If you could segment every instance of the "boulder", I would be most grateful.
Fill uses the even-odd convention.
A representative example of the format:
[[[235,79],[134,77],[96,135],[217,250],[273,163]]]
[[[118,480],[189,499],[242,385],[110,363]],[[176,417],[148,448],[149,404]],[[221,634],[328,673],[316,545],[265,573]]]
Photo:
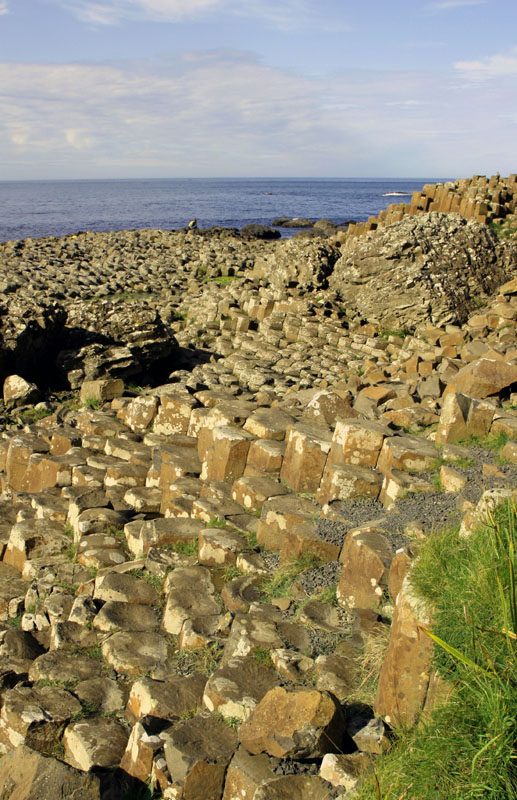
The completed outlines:
[[[441,213],[427,213],[416,216],[406,216],[400,221],[373,231],[367,236],[348,237],[343,244],[341,257],[336,263],[329,281],[330,287],[339,294],[349,317],[357,316],[393,329],[413,328],[431,322],[436,325],[465,322],[476,306],[478,298],[488,296],[505,278],[503,246],[499,244],[496,234],[485,225],[453,215]]]
[[[79,771],[53,758],[46,757],[28,747],[21,745],[0,760],[0,796],[6,800],[42,800],[43,796],[49,798],[69,797],[75,800],[101,800],[100,779],[92,774]]]
[[[229,763],[237,747],[237,737],[234,730],[213,715],[201,714],[189,720],[178,723],[164,734],[164,752],[173,790],[185,800],[195,800],[201,796],[206,800],[220,800],[223,789],[224,777]]]
[[[302,775],[286,775],[269,780],[258,788],[253,796],[253,800],[326,800],[329,796],[328,784],[318,776]]]
[[[416,596],[407,575],[398,594],[395,609],[388,648],[381,669],[374,709],[377,716],[381,716],[391,725],[399,725],[412,726],[417,721],[426,701],[432,672],[432,662],[433,642],[420,628],[429,627],[430,621],[429,611]]]
[[[343,720],[340,707],[337,702],[329,693],[312,690],[289,691],[278,686],[268,692],[255,709],[251,716],[239,727],[239,739],[251,754],[265,752],[278,758],[315,758],[329,752],[339,751],[343,734]]]
[[[234,718],[244,721],[248,718],[257,704],[269,690],[273,688],[277,681],[276,672],[261,663],[254,657],[253,650],[250,655],[243,657],[236,657],[228,661],[211,675],[205,687],[203,699],[205,707],[212,711],[217,711],[225,717]]]
[[[498,360],[486,358],[481,358],[466,365],[459,370],[451,383],[451,389],[468,396],[478,398],[483,398],[496,395],[502,390],[506,388],[510,389],[517,381],[517,365]]]
[[[329,277],[340,254],[339,249],[331,244],[293,239],[280,240],[273,251],[269,251],[256,258],[252,274],[256,278],[265,278],[273,287],[282,288],[295,284],[304,289],[315,288],[323,288],[327,286]]]
[[[129,736],[126,728],[116,720],[104,717],[94,717],[71,723],[66,729],[63,736],[63,742],[65,749],[65,760],[74,767],[87,772],[96,767],[114,767],[119,765],[127,745]]]
[[[10,375],[5,380],[3,386],[3,398],[4,404],[7,409],[12,409],[19,406],[36,403],[38,401],[40,394],[38,387],[33,383],[27,381],[18,375]]]
[[[271,766],[269,757],[264,754],[252,756],[241,745],[232,758],[226,776],[224,792],[222,800],[234,800],[238,798],[242,800],[253,800],[258,787],[276,777]]]

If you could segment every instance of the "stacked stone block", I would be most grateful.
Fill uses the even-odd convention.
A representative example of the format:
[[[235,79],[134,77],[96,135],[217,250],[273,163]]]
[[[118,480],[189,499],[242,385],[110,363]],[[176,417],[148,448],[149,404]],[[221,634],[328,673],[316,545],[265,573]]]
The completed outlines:
[[[406,215],[412,216],[428,212],[457,213],[468,219],[473,219],[484,224],[504,221],[517,225],[517,174],[510,174],[506,179],[497,174],[489,179],[484,176],[475,175],[469,179],[463,179],[441,184],[425,184],[421,191],[413,192],[410,203],[391,204],[376,217],[371,217],[365,222],[350,224],[346,232],[338,234],[341,240],[349,236],[360,236],[375,230],[380,226],[388,225],[399,221]]]

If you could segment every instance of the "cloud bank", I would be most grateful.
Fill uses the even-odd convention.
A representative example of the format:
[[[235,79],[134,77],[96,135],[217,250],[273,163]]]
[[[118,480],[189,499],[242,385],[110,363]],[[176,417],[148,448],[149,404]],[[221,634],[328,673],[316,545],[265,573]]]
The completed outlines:
[[[223,13],[257,19],[275,27],[282,29],[300,25],[317,24],[319,28],[326,29],[329,25],[315,7],[313,0],[285,0],[280,4],[271,0],[187,0],[122,0],[50,0],[76,16],[82,21],[99,25],[114,25],[126,20],[143,19],[155,21],[183,21]],[[340,29],[346,27],[341,24]]]
[[[432,10],[440,11],[473,6],[485,5],[488,0],[441,0],[438,2],[431,2],[428,7]]]
[[[0,170],[4,178],[75,177],[273,176],[464,175],[477,170],[493,156],[494,169],[514,170],[515,117],[507,111],[516,107],[513,85],[495,92],[486,80],[469,83],[468,89],[456,86],[454,73],[347,71],[333,77],[309,78],[263,64],[255,56],[241,51],[217,51],[188,52],[172,64],[140,61],[111,64],[26,64],[0,63]],[[455,65],[458,74],[493,74],[504,67],[495,57],[486,61]],[[513,56],[508,56],[504,69],[513,69]],[[497,129],[497,147],[492,133]]]
[[[508,54],[496,54],[481,60],[455,62],[454,66],[461,76],[468,81],[477,83],[491,80],[517,76],[517,49]]]

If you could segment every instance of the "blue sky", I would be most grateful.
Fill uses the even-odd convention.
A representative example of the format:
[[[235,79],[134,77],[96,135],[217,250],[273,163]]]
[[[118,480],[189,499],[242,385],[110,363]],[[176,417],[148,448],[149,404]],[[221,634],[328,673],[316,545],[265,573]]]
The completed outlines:
[[[0,0],[0,179],[257,176],[374,177],[469,176],[517,171],[517,3],[513,0],[285,0],[19,0]]]

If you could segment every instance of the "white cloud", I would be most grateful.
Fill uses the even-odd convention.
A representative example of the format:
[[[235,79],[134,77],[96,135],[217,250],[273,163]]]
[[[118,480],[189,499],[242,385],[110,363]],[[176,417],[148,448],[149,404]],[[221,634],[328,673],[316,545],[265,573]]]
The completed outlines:
[[[99,25],[113,25],[129,19],[145,19],[157,21],[179,21],[193,19],[212,14],[216,12],[257,19],[282,30],[291,30],[297,27],[309,26],[334,32],[349,30],[348,26],[333,19],[329,19],[312,0],[285,0],[281,3],[270,0],[187,0],[129,0],[51,0],[74,14],[82,21]]]
[[[65,137],[67,144],[68,144],[75,149],[80,150],[92,148],[95,143],[94,137],[86,134],[83,130],[75,128],[69,128],[64,130]]]
[[[421,105],[421,102],[413,99],[409,99],[407,100],[400,100],[388,102],[384,105],[389,106],[404,106],[408,107],[417,106]]]
[[[228,0],[189,0],[188,4],[185,0],[106,0],[99,2],[95,0],[52,0],[63,7],[64,9],[73,13],[81,20],[90,23],[105,25],[115,24],[125,19],[144,17],[157,20],[167,20],[176,21],[184,18],[195,17],[204,12],[210,11],[227,4]]]
[[[486,4],[488,0],[441,0],[438,2],[432,2],[427,6],[432,10],[446,10],[472,6],[482,5]]]
[[[467,92],[459,92],[447,73],[368,71],[347,71],[338,76],[310,78],[262,64],[254,55],[238,51],[214,51],[202,53],[189,52],[173,62],[122,62],[118,64],[0,64],[0,171],[5,178],[40,177],[147,177],[229,175],[305,175],[446,174],[462,176],[481,171],[513,171],[515,132],[513,119],[500,118],[501,110],[517,108],[514,87],[504,87],[495,94],[491,85],[480,83]],[[493,121],[497,119],[497,163],[487,165],[483,160],[493,140]]]
[[[7,0],[0,0],[0,16],[5,15],[9,13],[9,9],[8,7]]]
[[[491,79],[517,76],[517,51],[513,51],[509,55],[497,54],[481,60],[455,62],[454,67],[463,78],[469,82],[477,83],[486,81]]]

